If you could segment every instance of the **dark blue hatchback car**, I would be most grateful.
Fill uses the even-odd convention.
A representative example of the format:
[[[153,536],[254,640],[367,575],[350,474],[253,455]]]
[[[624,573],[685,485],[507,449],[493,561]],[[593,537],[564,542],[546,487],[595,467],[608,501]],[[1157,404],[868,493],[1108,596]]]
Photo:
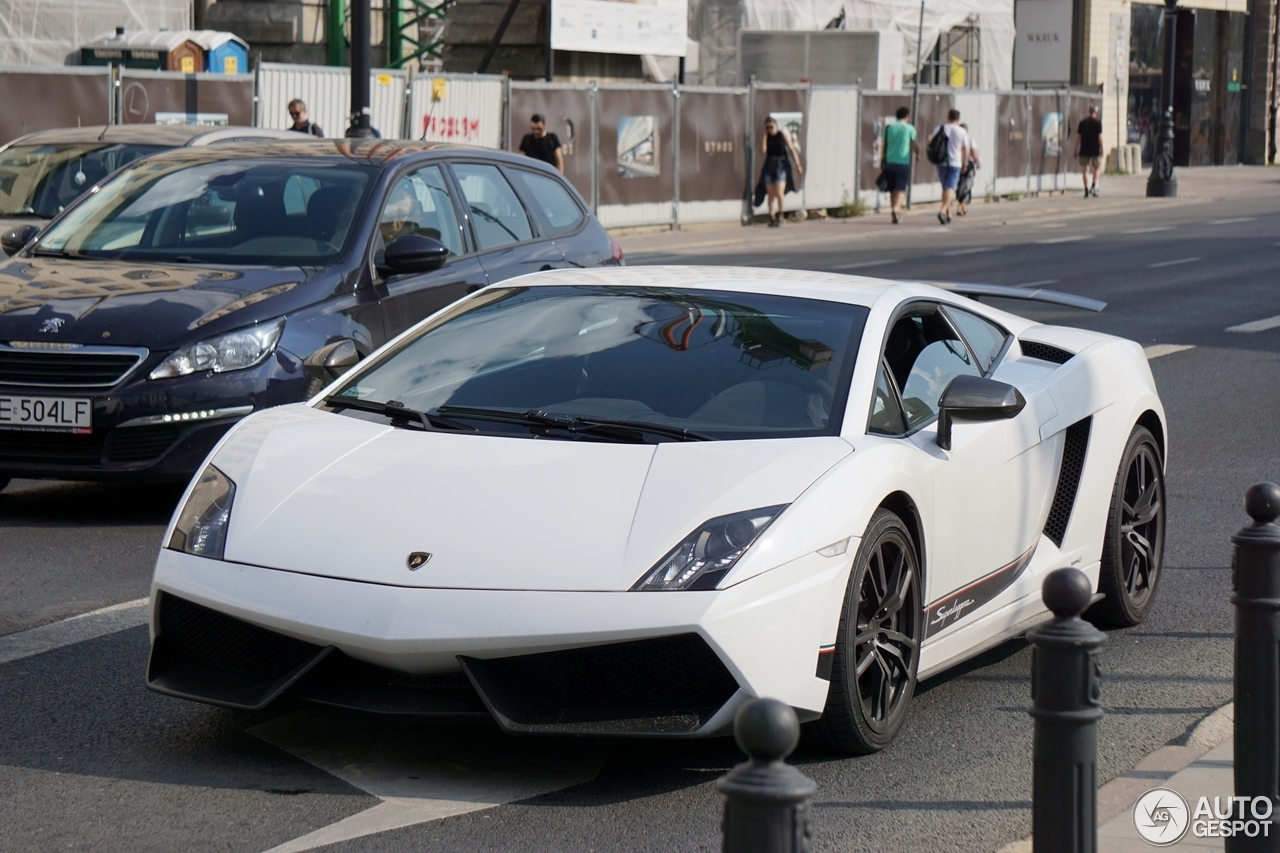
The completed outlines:
[[[0,266],[0,488],[12,478],[187,480],[231,423],[257,409],[303,399],[332,375],[428,315],[484,285],[542,269],[620,265],[622,253],[560,174],[536,161],[492,151],[379,139],[235,144],[162,153],[130,165],[96,188]]]

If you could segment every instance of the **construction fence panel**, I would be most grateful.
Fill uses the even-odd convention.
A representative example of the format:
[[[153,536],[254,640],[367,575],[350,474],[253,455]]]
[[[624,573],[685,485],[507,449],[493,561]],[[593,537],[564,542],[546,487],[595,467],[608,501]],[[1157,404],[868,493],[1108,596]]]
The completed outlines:
[[[351,88],[349,68],[294,65],[263,62],[258,67],[258,126],[277,129],[288,129],[292,122],[287,110],[288,103],[296,97],[307,105],[309,119],[320,126],[328,137],[342,137],[350,123]],[[370,76],[370,91],[371,123],[386,139],[403,138],[406,106],[407,72],[402,69],[374,69]]]
[[[408,138],[439,142],[459,143],[495,149],[503,148],[503,120],[504,79],[496,75],[436,74],[415,74],[410,85],[410,98]]]
[[[670,224],[674,222],[675,173],[674,94],[669,85],[631,86],[610,85],[597,88],[598,218],[605,227],[615,227]]]
[[[757,84],[752,87],[751,127],[749,133],[751,142],[750,157],[752,188],[759,177],[763,167],[764,121],[772,115],[781,130],[788,132],[800,153],[803,162],[807,156],[805,150],[805,131],[809,116],[809,85]],[[805,192],[805,177],[798,174],[793,176],[796,191],[784,195],[784,211],[790,211],[806,209]],[[755,215],[767,214],[767,201],[752,210]]]
[[[809,106],[810,119],[806,133],[805,178],[805,204],[808,209],[834,208],[853,201],[857,191],[859,116],[859,92],[855,87],[813,86]]]
[[[1052,191],[1064,188],[1064,170],[1066,158],[1064,154],[1066,105],[1067,95],[1065,91],[1035,92],[1030,95],[1031,187],[1032,192]]]
[[[254,79],[253,75],[197,74],[184,74],[177,72],[122,69],[120,73],[118,124],[186,124],[252,126],[254,121]]]
[[[997,99],[995,93],[990,91],[969,91],[959,90],[954,95],[955,108],[960,111],[962,123],[967,125],[967,129],[977,153],[979,167],[974,179],[972,194],[975,199],[995,194],[996,177],[998,169],[997,130]]]
[[[916,202],[940,201],[942,189],[935,165],[927,160],[926,151],[929,140],[934,132],[947,121],[948,113],[955,107],[955,93],[950,90],[921,90],[918,96],[915,123],[921,155],[919,162],[912,172],[911,201]]]
[[[1100,117],[1103,104],[1103,99],[1100,93],[1071,90],[1067,94],[1067,116],[1064,129],[1064,149],[1065,171],[1068,176],[1066,187],[1082,186],[1082,184],[1072,182],[1078,180],[1080,169],[1075,151],[1076,139],[1079,123],[1088,116],[1088,111],[1091,106],[1098,109]],[[1104,150],[1104,167],[1106,153]]]
[[[113,85],[110,67],[76,67],[0,66],[0,103],[8,104],[9,108],[0,112],[0,144],[26,134],[47,129],[110,124],[112,120]]]
[[[701,87],[681,87],[679,91],[678,154],[679,183],[677,213],[680,224],[732,221],[741,218],[744,195],[749,191],[747,177],[748,129],[747,124],[748,90]]]
[[[883,166],[885,128],[896,121],[896,109],[910,104],[910,93],[862,92],[860,99],[859,113],[858,176],[859,196],[866,205],[877,208],[888,203],[887,194],[877,192],[876,180]]]
[[[536,113],[544,116],[547,132],[555,134],[561,143],[566,177],[594,210],[597,204],[595,173],[596,165],[595,90],[587,84],[519,83],[510,83],[507,150],[516,152],[527,130],[529,118]]]
[[[997,162],[996,193],[1003,196],[1012,193],[1024,193],[1029,190],[1030,156],[1028,132],[1030,122],[1030,95],[1025,91],[997,93],[997,112],[998,120],[996,138]]]

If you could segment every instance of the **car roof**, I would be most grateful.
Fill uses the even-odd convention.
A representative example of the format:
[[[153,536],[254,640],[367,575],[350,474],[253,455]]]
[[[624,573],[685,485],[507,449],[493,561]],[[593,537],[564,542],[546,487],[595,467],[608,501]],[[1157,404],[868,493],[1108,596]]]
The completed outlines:
[[[893,287],[933,294],[933,289],[886,280],[824,272],[747,267],[645,266],[546,271],[508,280],[498,286],[565,286],[602,285],[613,287],[687,288],[776,294],[870,306]]]
[[[224,142],[214,145],[191,147],[156,153],[147,159],[179,159],[190,163],[213,162],[236,159],[269,158],[308,158],[320,160],[338,160],[376,166],[382,166],[406,156],[427,152],[455,152],[491,160],[497,159],[532,167],[545,166],[538,161],[496,150],[463,145],[406,140],[356,139],[319,139],[296,132],[285,138]]]
[[[11,144],[79,144],[96,142],[177,147],[187,146],[204,137],[238,138],[248,136],[280,139],[283,132],[259,128],[220,125],[216,126],[200,125],[148,125],[100,125],[71,128],[61,128],[38,131],[16,139]]]

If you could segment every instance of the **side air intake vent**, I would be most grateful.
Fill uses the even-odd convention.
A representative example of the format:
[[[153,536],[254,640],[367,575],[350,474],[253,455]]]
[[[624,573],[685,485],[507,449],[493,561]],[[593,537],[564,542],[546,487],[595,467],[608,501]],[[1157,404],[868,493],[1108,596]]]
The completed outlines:
[[[1051,345],[1043,343],[1023,340],[1018,340],[1022,351],[1025,356],[1058,364],[1063,364],[1074,357],[1073,353]]]
[[[1091,418],[1086,418],[1066,428],[1065,438],[1058,482],[1049,515],[1043,532],[1056,546],[1061,547],[1073,509],[1083,468],[1091,427]]]

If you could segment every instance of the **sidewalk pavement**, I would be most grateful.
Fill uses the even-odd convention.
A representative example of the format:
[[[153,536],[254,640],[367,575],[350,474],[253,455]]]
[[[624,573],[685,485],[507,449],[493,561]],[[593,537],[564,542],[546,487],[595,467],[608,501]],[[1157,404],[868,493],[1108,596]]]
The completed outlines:
[[[1168,745],[1147,756],[1132,769],[1118,776],[1099,788],[1097,802],[1099,826],[1098,853],[1146,853],[1155,848],[1139,836],[1134,824],[1133,809],[1136,802],[1145,792],[1158,787],[1168,788],[1180,794],[1193,812],[1200,797],[1223,798],[1234,795],[1233,758],[1233,705],[1229,704],[1205,718],[1192,729],[1185,745]],[[1197,838],[1189,831],[1183,839],[1167,849],[1200,853],[1220,853],[1225,849],[1222,839]],[[1002,846],[996,853],[1033,853],[1032,840],[1028,838]]]
[[[1273,195],[1280,189],[1280,168],[1263,166],[1231,166],[1178,170],[1179,192],[1177,199],[1145,198],[1146,175],[1104,175],[1099,198],[1083,198],[1081,189],[1069,180],[1067,192],[993,202],[975,198],[966,217],[954,219],[950,229],[963,231],[969,225],[1033,225],[1060,222],[1147,209],[1218,202]],[[878,212],[844,219],[826,218],[787,224],[781,228],[752,227],[749,232],[738,222],[687,225],[677,232],[664,226],[616,229],[611,232],[629,257],[649,263],[648,255],[749,253],[793,250],[834,240],[874,240],[880,237],[915,233],[926,235],[943,230],[936,220],[937,203],[917,204],[898,227],[891,224],[887,204]]]

